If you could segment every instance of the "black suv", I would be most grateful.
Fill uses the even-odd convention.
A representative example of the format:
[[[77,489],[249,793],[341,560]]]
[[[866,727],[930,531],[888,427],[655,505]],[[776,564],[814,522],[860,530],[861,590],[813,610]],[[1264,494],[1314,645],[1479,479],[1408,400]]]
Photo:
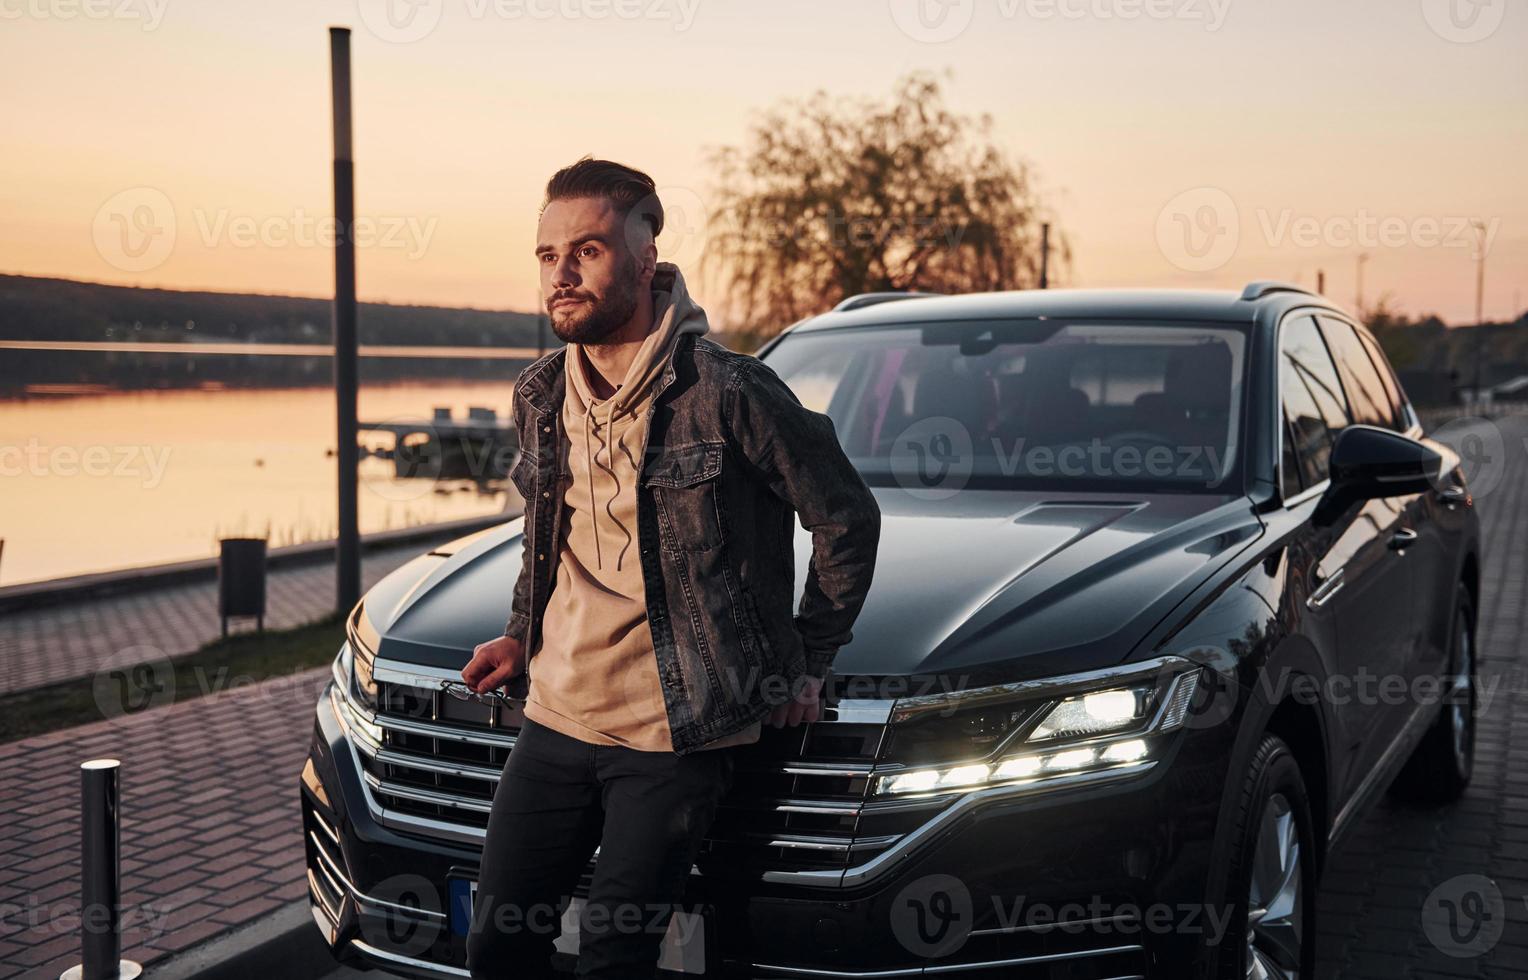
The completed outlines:
[[[774,730],[740,752],[739,777],[691,873],[691,905],[671,922],[660,965],[679,974],[760,977],[1310,977],[1316,886],[1326,855],[1385,787],[1422,799],[1454,799],[1471,777],[1479,523],[1453,451],[1428,439],[1373,337],[1338,307],[1296,287],[1260,282],[1240,293],[1077,290],[957,296],[864,295],[791,327],[759,353],[810,408],[826,413],[881,505],[882,535],[874,587],[829,680],[830,706],[817,724]],[[464,938],[490,800],[520,723],[519,701],[471,695],[458,676],[474,645],[501,631],[521,559],[518,521],[420,556],[372,589],[351,616],[300,781],[313,915],[339,957],[414,976],[465,976]],[[576,950],[576,911],[569,910],[558,950]],[[810,540],[799,531],[796,582],[803,582]]]

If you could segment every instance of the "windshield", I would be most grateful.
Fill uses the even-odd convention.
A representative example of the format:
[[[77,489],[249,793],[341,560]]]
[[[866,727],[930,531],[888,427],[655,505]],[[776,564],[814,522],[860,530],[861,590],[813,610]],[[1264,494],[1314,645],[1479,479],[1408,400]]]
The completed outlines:
[[[845,451],[868,482],[936,495],[966,486],[1016,488],[1065,486],[1089,489],[1235,493],[1246,341],[1245,329],[1231,324],[1161,324],[1043,320],[982,320],[843,329],[787,335],[763,358],[807,407],[830,415]]]

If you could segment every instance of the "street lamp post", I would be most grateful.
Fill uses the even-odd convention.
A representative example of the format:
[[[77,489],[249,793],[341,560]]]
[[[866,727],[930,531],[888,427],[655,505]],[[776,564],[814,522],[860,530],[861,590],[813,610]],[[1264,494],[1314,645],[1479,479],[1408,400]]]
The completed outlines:
[[[1486,229],[1484,222],[1475,219],[1472,224],[1477,233],[1476,271],[1475,348],[1475,358],[1473,387],[1475,403],[1479,404],[1483,394],[1482,383],[1484,327],[1483,312],[1483,294]]]
[[[1050,226],[1050,222],[1044,222],[1041,226],[1039,289],[1049,289]]]
[[[333,319],[333,375],[336,397],[337,442],[336,449],[338,496],[336,559],[336,608],[346,614],[360,599],[360,552],[359,548],[357,410],[358,371],[354,180],[351,103],[350,29],[341,27],[330,27],[333,134],[333,186],[336,233],[334,262],[335,288]]]

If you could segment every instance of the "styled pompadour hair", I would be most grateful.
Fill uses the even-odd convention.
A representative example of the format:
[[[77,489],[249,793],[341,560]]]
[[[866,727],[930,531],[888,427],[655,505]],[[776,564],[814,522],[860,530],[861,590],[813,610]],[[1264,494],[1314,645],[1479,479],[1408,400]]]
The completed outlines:
[[[543,207],[557,200],[603,197],[611,201],[624,219],[634,213],[650,227],[655,239],[663,229],[664,215],[652,178],[643,172],[612,161],[585,156],[575,163],[558,171],[548,182]]]

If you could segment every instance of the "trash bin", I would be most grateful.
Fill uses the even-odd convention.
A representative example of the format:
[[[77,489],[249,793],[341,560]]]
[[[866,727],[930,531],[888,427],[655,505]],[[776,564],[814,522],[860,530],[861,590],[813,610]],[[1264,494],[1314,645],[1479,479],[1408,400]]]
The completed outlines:
[[[231,616],[256,616],[258,630],[262,632],[266,603],[266,571],[267,541],[263,538],[229,538],[220,541],[219,587],[219,612],[222,622],[222,636],[228,637],[228,621]]]

